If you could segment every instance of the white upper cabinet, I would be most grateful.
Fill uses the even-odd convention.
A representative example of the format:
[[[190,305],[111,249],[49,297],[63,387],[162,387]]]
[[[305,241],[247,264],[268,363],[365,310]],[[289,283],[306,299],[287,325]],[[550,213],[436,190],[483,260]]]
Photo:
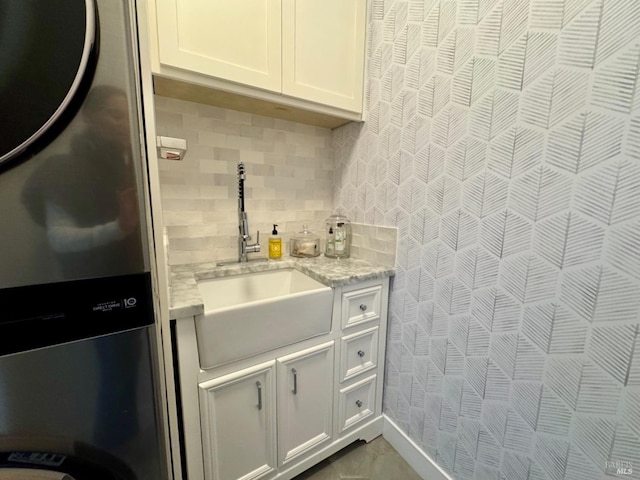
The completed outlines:
[[[314,112],[341,117],[350,120],[360,120],[363,107],[363,92],[367,0],[147,0],[145,11],[149,28],[152,72],[164,78]]]
[[[156,0],[158,33],[159,59],[161,64],[216,77],[251,86],[279,92],[281,88],[281,4],[279,0]]]
[[[282,71],[283,93],[315,102],[336,106],[351,111],[362,111],[366,7],[366,0],[282,0]]]

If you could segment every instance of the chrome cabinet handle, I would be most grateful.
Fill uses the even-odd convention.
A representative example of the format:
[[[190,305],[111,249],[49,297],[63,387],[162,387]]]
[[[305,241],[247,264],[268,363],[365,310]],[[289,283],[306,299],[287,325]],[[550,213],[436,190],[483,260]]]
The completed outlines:
[[[356,402],[355,402],[358,408],[362,407],[363,403],[361,400],[356,400]]]
[[[365,304],[360,304],[360,306],[359,307],[362,312],[365,312],[367,309],[367,305]]]
[[[293,375],[293,388],[292,392],[295,396],[297,393],[297,370],[294,368],[292,368],[291,371]]]
[[[262,387],[260,382],[258,381],[256,381],[257,390],[258,394],[258,403],[257,407],[259,411],[260,410],[262,409]]]
[[[362,358],[363,357],[365,356],[365,352],[361,350],[360,349],[357,353],[358,356]]]

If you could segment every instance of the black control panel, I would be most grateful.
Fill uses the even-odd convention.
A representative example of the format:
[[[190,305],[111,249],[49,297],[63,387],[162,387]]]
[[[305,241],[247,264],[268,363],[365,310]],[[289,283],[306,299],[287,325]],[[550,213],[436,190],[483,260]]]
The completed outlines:
[[[4,355],[118,332],[153,324],[154,320],[150,272],[136,274],[11,288],[0,290],[0,355]]]

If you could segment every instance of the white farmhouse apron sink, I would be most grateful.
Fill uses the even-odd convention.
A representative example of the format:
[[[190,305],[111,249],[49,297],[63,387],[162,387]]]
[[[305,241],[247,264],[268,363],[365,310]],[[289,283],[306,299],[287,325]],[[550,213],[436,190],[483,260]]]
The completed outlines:
[[[242,274],[199,281],[198,286],[204,305],[204,314],[198,315],[195,320],[197,343],[201,369],[208,369],[330,332],[333,300],[333,289],[294,269],[282,269],[271,271]]]

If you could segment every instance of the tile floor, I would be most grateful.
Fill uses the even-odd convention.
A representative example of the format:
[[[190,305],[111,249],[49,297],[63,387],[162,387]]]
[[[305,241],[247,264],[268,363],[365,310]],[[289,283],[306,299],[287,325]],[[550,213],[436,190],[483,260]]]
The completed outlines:
[[[346,479],[355,480],[421,480],[417,474],[384,438],[380,436],[368,444],[364,442],[357,442],[352,444],[298,476],[293,480],[342,480]]]

